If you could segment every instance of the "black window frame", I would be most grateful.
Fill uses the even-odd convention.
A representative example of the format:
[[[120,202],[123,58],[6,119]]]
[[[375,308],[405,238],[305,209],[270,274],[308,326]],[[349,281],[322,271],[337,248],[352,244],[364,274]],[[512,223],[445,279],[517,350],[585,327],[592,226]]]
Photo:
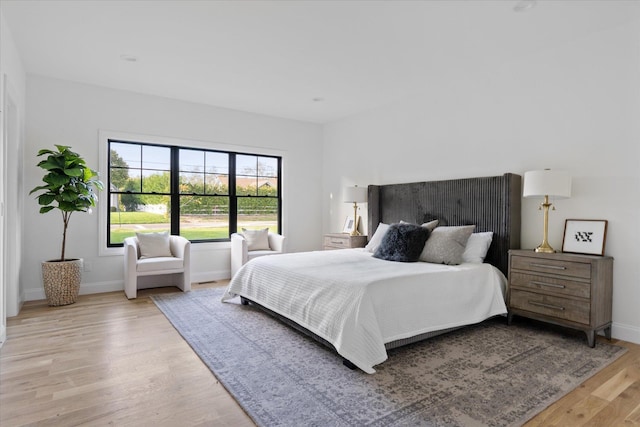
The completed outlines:
[[[222,196],[229,197],[229,237],[218,239],[189,239],[193,243],[228,242],[232,233],[237,232],[238,216],[238,198],[264,198],[277,199],[277,223],[278,231],[282,233],[282,157],[268,154],[211,149],[199,147],[155,143],[109,138],[107,142],[107,169],[108,181],[106,187],[108,203],[106,203],[107,217],[106,241],[108,248],[123,247],[124,243],[111,243],[111,220],[110,203],[112,194],[132,194],[132,191],[112,191],[111,180],[112,167],[111,162],[111,143],[170,148],[170,193],[143,192],[141,183],[140,192],[135,194],[169,196],[170,200],[171,211],[170,216],[170,235],[180,235],[180,196],[191,194],[180,192],[180,165],[179,154],[180,150],[191,150],[201,152],[223,153],[228,155],[228,195],[210,194],[197,195],[202,196],[218,197]],[[255,156],[259,158],[277,159],[277,196],[253,195],[238,195],[236,185],[236,159],[237,155]],[[139,170],[143,170],[142,163]],[[257,178],[259,172],[255,171]]]

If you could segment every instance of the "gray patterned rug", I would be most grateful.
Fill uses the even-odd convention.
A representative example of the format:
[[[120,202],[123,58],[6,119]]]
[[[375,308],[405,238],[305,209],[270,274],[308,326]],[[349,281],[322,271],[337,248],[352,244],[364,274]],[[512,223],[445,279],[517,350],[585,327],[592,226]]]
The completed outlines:
[[[506,326],[506,319],[494,319],[416,344],[389,351],[389,359],[376,367],[377,373],[372,375],[346,368],[337,354],[255,308],[233,303],[220,303],[223,289],[206,289],[185,293],[157,295],[151,298],[220,381],[259,426],[517,426],[523,423],[623,354],[626,349],[600,342],[592,349],[587,346],[584,334],[574,334],[556,330],[551,332],[516,320],[512,326]]]

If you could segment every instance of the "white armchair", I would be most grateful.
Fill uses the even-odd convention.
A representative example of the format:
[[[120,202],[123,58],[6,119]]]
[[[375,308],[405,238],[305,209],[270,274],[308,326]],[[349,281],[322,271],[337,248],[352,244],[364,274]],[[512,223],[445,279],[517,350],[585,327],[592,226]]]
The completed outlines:
[[[268,241],[269,249],[249,250],[249,244],[245,236],[239,233],[233,233],[231,236],[231,277],[235,276],[236,272],[246,263],[250,260],[257,257],[276,254],[284,253],[285,237],[279,234],[273,233],[268,233]]]
[[[170,256],[158,256],[141,258],[140,246],[137,237],[129,237],[124,240],[124,285],[127,298],[132,299],[137,297],[137,290],[147,288],[163,286],[176,286],[185,292],[191,291],[190,264],[190,252],[191,242],[184,237],[173,235],[169,236]],[[171,275],[171,282],[157,280],[146,284],[138,281],[139,276]]]

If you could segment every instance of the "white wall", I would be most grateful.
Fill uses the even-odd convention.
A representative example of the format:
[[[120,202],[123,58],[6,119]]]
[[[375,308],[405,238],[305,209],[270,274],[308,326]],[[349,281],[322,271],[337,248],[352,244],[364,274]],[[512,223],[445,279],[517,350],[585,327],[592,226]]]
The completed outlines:
[[[506,172],[523,173],[528,170],[547,168],[568,170],[574,178],[572,199],[557,201],[557,210],[550,212],[549,239],[553,247],[561,249],[564,219],[608,219],[609,225],[605,253],[614,257],[613,336],[640,343],[640,248],[637,237],[640,232],[640,45],[640,22],[594,34],[580,40],[507,63],[465,70],[451,70],[450,74],[425,79],[424,86],[417,89],[414,98],[327,125],[325,129],[323,209],[324,231],[339,230],[350,207],[341,201],[341,191],[347,185],[383,184],[466,177],[498,175]],[[537,209],[538,200],[523,199],[522,248],[533,248],[542,241],[542,214]]]
[[[5,332],[5,316],[10,317],[17,314],[24,299],[24,291],[20,285],[22,230],[22,213],[23,205],[22,190],[24,186],[21,164],[24,141],[26,74],[11,33],[3,17],[0,13],[0,108],[2,112],[0,131],[0,192],[0,200],[4,207],[0,220],[0,244],[4,246],[0,252],[0,320],[0,341],[3,341]]]
[[[24,167],[26,175],[23,280],[28,300],[44,298],[39,262],[58,257],[62,231],[62,222],[58,213],[39,214],[36,199],[26,192],[40,183],[43,173],[37,166],[37,150],[57,144],[68,145],[85,157],[90,166],[98,169],[99,149],[98,131],[111,131],[190,140],[209,147],[245,149],[250,152],[275,151],[283,156],[283,232],[287,237],[287,248],[291,251],[315,250],[321,247],[322,231],[321,202],[317,195],[321,189],[321,146],[322,130],[319,125],[270,117],[82,84],[29,75],[27,81],[27,123]],[[73,214],[68,232],[67,255],[74,257],[82,257],[92,265],[92,271],[84,273],[80,293],[89,293],[123,289],[123,256],[98,256],[98,215]],[[192,278],[196,281],[227,278],[230,274],[229,243],[192,244]]]

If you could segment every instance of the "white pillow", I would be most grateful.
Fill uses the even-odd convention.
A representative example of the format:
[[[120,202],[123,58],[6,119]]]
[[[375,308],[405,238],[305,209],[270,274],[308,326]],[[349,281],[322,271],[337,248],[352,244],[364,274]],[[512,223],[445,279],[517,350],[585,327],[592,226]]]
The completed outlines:
[[[369,241],[365,247],[366,250],[372,253],[376,251],[381,242],[389,227],[389,224],[379,223],[378,227]]]
[[[477,233],[473,233],[468,240],[462,257],[464,263],[483,263],[492,241],[493,232],[481,232]]]
[[[467,242],[476,225],[468,226],[445,226],[435,228],[431,233],[420,256],[420,261],[442,264],[455,265],[462,263],[462,256],[465,250]]]
[[[257,230],[251,230],[243,228],[243,235],[247,242],[249,251],[262,250],[269,250],[271,249],[269,245],[268,238],[269,229],[268,228]]]
[[[173,256],[170,250],[170,241],[169,232],[165,231],[166,232],[142,233],[136,233],[138,244],[140,249],[141,259],[159,257],[171,257]]]

